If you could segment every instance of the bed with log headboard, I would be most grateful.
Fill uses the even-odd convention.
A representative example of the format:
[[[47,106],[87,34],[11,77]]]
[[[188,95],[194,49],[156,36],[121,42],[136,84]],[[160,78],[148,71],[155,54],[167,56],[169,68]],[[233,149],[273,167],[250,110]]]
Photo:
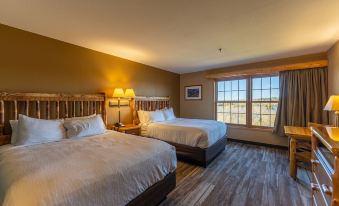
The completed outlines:
[[[168,143],[176,147],[177,158],[189,162],[205,167],[212,161],[225,149],[227,138],[227,126],[223,123],[212,120],[190,119],[178,118],[166,119],[166,116],[163,120],[152,121],[151,113],[155,111],[160,112],[170,108],[170,97],[135,97],[135,121],[140,123],[143,136],[159,139]],[[145,115],[148,116],[146,119]]]
[[[106,122],[106,107],[105,94],[52,94],[30,93],[8,93],[2,92],[0,96],[0,201],[2,205],[119,205],[158,205],[175,186],[176,157],[174,147],[161,141],[138,137],[104,129],[104,133],[76,138],[66,137],[58,141],[19,145],[11,145],[12,130],[9,121],[18,120],[18,129],[25,116],[31,121],[54,122],[64,123],[74,121],[76,125],[87,124],[99,118],[104,127]],[[26,134],[18,131],[21,136]],[[66,128],[64,133],[68,135]]]

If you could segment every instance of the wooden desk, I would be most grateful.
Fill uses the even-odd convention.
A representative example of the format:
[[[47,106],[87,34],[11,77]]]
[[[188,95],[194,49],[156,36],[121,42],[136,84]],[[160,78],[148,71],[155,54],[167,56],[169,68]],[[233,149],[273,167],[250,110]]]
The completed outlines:
[[[284,126],[285,133],[289,138],[289,148],[290,168],[290,176],[295,179],[296,179],[297,173],[297,160],[300,160],[306,162],[310,162],[311,157],[311,153],[309,152],[297,152],[297,142],[301,140],[311,142],[311,132],[310,128],[306,127],[304,127]]]

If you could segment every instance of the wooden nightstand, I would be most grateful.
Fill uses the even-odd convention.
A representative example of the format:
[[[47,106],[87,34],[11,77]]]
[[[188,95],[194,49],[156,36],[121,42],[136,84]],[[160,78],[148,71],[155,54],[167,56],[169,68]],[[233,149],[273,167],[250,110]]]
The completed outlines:
[[[141,127],[139,125],[127,124],[126,123],[125,127],[118,127],[120,128],[113,126],[115,125],[107,125],[107,128],[110,129],[120,132],[128,134],[136,135],[140,136],[141,134]]]

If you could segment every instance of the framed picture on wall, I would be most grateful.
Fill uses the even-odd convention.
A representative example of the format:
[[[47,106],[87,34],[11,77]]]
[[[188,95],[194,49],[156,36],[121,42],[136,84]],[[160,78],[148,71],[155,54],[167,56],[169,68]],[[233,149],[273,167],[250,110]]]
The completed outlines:
[[[191,86],[185,86],[185,100],[202,100],[202,85],[193,85]]]

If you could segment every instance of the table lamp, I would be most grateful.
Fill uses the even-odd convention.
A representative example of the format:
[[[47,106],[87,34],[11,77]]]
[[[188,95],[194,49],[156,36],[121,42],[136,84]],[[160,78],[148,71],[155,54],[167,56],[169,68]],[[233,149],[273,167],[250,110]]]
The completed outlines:
[[[118,103],[119,119],[118,118],[119,122],[115,124],[118,127],[124,126],[123,125],[121,122],[120,106],[120,100],[123,96],[124,98],[124,92],[122,88],[115,88],[113,94],[113,98],[117,98],[118,99]]]
[[[135,96],[134,90],[132,89],[126,89],[125,93],[125,97],[133,99]]]
[[[339,127],[339,96],[332,95],[329,99],[327,103],[324,108],[324,110],[329,111],[334,111],[335,113],[335,127]]]

